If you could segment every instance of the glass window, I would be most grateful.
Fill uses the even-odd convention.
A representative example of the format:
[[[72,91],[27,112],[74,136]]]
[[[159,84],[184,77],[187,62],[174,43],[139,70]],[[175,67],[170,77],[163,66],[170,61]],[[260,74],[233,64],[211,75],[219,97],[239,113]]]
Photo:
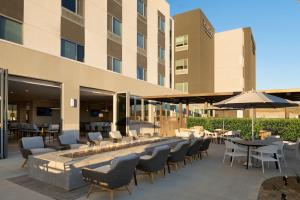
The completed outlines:
[[[159,17],[159,29],[161,32],[165,32],[165,23],[164,19],[160,16]]]
[[[78,44],[62,39],[61,42],[61,56],[75,60],[83,62],[84,60],[84,47]]]
[[[138,14],[140,14],[142,16],[146,15],[145,14],[145,7],[144,0],[137,0],[137,8]]]
[[[182,36],[176,37],[175,42],[176,47],[181,47],[189,45],[188,44],[188,35],[186,35]]]
[[[142,49],[146,48],[145,47],[144,44],[144,35],[140,33],[137,33],[137,46]]]
[[[176,60],[175,63],[176,74],[187,74],[188,72],[188,59],[179,59],[181,60]]]
[[[75,13],[77,12],[77,8],[76,10],[77,4],[77,0],[62,0],[62,7],[63,7]]]
[[[113,17],[112,21],[113,20],[112,24],[113,23],[112,29],[113,33],[119,36],[121,36],[121,23],[117,18]]]
[[[165,84],[165,76],[161,74],[159,74],[158,84],[161,86],[164,86]]]
[[[145,71],[145,69],[139,66],[138,68],[137,66],[137,79],[142,80],[146,80]]]
[[[159,56],[160,60],[165,60],[165,49],[161,47],[159,47]]]
[[[112,69],[114,72],[121,73],[121,60],[120,60],[116,58],[112,58]]]
[[[22,24],[19,23],[8,19],[2,16],[0,16],[0,39],[2,39],[6,40],[20,44],[22,44]]]
[[[7,119],[10,121],[16,121],[17,119],[17,105],[15,104],[9,104],[8,107],[7,115]]]
[[[175,89],[183,92],[188,92],[188,83],[186,82],[182,83],[176,83],[175,85]]]

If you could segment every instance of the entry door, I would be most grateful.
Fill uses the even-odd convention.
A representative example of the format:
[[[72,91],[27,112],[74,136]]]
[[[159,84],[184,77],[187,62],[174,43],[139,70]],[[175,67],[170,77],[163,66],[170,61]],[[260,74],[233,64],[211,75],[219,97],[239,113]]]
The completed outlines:
[[[0,159],[3,159],[7,157],[7,147],[8,137],[7,120],[7,116],[8,98],[8,92],[7,94],[8,86],[8,70],[6,69],[0,69]]]
[[[129,93],[120,93],[116,94],[116,126],[117,130],[119,130],[123,136],[126,136],[126,134],[128,130],[129,111],[129,106],[128,108],[129,100]]]

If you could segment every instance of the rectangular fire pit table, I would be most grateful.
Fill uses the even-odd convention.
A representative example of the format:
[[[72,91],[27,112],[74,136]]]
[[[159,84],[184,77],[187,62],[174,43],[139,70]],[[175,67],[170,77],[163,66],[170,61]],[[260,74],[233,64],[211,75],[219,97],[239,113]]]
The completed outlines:
[[[28,163],[29,176],[33,178],[49,184],[57,186],[66,190],[72,190],[86,185],[82,178],[81,169],[85,167],[94,168],[109,164],[114,157],[126,155],[132,153],[136,153],[140,155],[143,155],[150,151],[155,147],[163,145],[175,145],[183,139],[171,138],[144,138],[139,140],[119,143],[106,143],[99,147],[60,151],[34,156],[30,156]]]

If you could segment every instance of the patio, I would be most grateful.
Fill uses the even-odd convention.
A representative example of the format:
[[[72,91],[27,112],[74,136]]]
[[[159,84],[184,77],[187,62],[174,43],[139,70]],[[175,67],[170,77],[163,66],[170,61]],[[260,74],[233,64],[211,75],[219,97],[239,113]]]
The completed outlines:
[[[175,172],[171,172],[171,174],[167,174],[165,178],[162,176],[156,176],[154,184],[151,184],[148,177],[138,176],[139,184],[137,187],[132,183],[130,187],[132,191],[132,195],[128,195],[127,191],[122,191],[116,192],[116,199],[124,200],[129,199],[168,199],[171,197],[178,200],[185,199],[195,200],[201,198],[214,200],[215,199],[237,199],[256,199],[261,183],[267,178],[280,175],[273,164],[270,164],[270,168],[266,168],[265,174],[262,174],[261,168],[251,168],[247,170],[239,163],[235,162],[231,169],[228,159],[223,165],[222,160],[225,147],[223,144],[211,144],[209,151],[209,156],[189,164]],[[39,200],[58,199],[73,200],[77,199],[84,200],[88,187],[81,188],[70,192],[66,192],[58,188],[35,181],[28,180],[27,176],[27,169],[21,169],[20,164],[22,160],[21,156],[17,150],[16,146],[13,146],[8,159],[0,161],[0,188],[1,198],[10,200],[20,198],[24,200],[39,199]],[[300,164],[300,161],[295,159],[295,151],[291,149],[286,149],[286,157],[288,166],[294,169]],[[108,193],[97,190],[90,195],[89,199],[108,199]],[[287,171],[284,167],[283,174]]]

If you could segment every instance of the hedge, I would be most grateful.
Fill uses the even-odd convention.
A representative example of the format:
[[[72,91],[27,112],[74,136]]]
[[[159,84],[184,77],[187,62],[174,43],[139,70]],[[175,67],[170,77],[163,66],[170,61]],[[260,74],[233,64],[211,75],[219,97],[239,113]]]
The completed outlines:
[[[195,126],[203,126],[207,130],[212,131],[219,128],[223,128],[223,120],[224,122],[224,126],[225,130],[240,130],[242,138],[251,139],[251,119],[247,118],[248,119],[242,118],[234,118],[236,119],[228,118],[223,119],[221,118],[209,118],[191,117],[187,119],[187,127],[189,128]],[[279,135],[285,140],[292,141],[296,141],[300,136],[300,119],[256,119],[255,121],[254,128],[256,137],[258,137],[258,132],[263,129],[272,130],[273,134]]]

